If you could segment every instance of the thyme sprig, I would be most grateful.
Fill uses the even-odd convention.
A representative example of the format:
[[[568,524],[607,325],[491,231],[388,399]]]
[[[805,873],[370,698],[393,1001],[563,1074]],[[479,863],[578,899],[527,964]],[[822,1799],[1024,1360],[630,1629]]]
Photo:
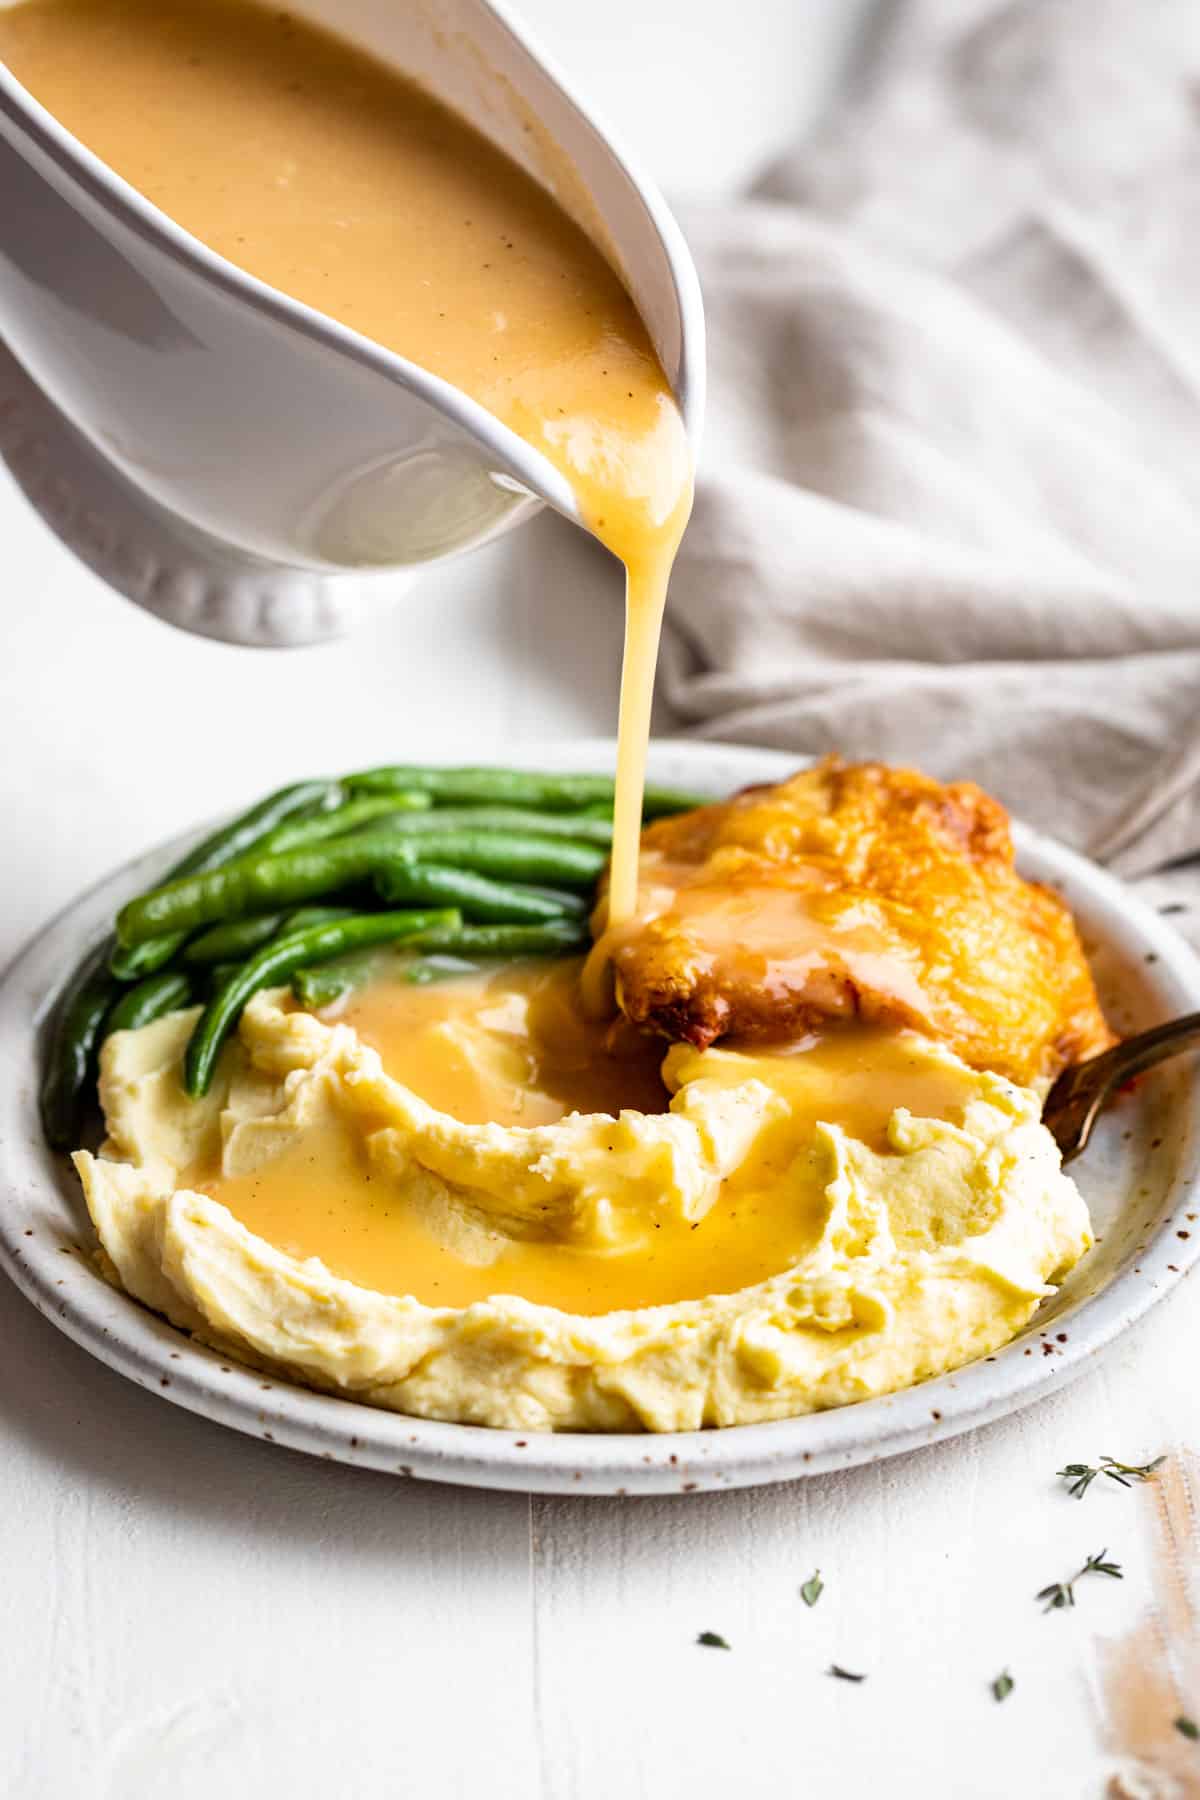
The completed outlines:
[[[1166,1460],[1165,1455],[1161,1455],[1144,1465],[1129,1465],[1105,1454],[1096,1466],[1077,1462],[1066,1465],[1055,1473],[1068,1482],[1068,1491],[1071,1496],[1082,1499],[1097,1476],[1103,1475],[1124,1487],[1131,1487],[1135,1481],[1150,1480]]]
[[[1075,1607],[1074,1587],[1076,1582],[1089,1572],[1100,1573],[1118,1579],[1123,1579],[1123,1572],[1119,1564],[1107,1560],[1107,1551],[1103,1550],[1088,1557],[1082,1568],[1066,1582],[1051,1583],[1038,1592],[1035,1598],[1044,1604],[1043,1611]]]

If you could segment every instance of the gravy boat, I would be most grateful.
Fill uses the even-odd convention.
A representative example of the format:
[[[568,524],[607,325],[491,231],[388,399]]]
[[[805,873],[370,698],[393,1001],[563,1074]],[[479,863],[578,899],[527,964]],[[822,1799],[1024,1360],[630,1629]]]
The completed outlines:
[[[161,567],[146,580],[122,580],[111,560],[89,558],[131,597],[190,629],[242,642],[294,642],[331,634],[318,623],[290,621],[278,603],[298,570],[320,578],[348,571],[405,569],[473,548],[515,525],[545,503],[580,523],[573,492],[558,470],[471,398],[431,373],[241,271],[188,234],[90,153],[0,65],[0,329],[28,395],[38,391],[58,418],[47,438],[78,478],[85,465],[94,510],[113,509],[151,544],[160,565],[175,560],[220,588],[220,605],[163,603],[176,571]],[[431,90],[548,187],[617,268],[642,315],[679,402],[695,454],[704,405],[704,321],[697,275],[681,233],[653,184],[610,141],[499,0],[290,0],[290,10],[348,39]],[[242,593],[275,602],[273,614],[240,601]]]

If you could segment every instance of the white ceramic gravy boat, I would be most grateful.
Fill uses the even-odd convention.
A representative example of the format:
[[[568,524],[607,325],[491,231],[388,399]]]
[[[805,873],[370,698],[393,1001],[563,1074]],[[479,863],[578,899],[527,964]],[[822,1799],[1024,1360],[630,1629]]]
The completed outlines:
[[[530,515],[543,502],[578,521],[573,493],[553,466],[459,389],[237,269],[177,226],[78,142],[0,64],[0,333],[25,372],[142,510],[158,516],[159,537],[232,574],[405,568],[474,547]],[[656,189],[609,141],[498,0],[290,0],[292,11],[319,22],[420,81],[543,181],[614,261],[647,323],[696,448],[704,404],[704,323],[698,280],[682,235]],[[275,633],[227,606],[216,625],[203,608],[170,608],[119,579],[116,583],[157,612],[212,635],[258,642],[297,641],[286,620]]]

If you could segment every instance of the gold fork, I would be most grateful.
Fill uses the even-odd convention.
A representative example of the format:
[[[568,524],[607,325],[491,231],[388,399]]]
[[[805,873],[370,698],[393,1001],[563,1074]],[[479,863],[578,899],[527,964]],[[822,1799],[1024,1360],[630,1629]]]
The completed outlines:
[[[1165,1060],[1200,1046],[1200,1013],[1193,1013],[1133,1036],[1108,1051],[1067,1068],[1054,1082],[1043,1105],[1043,1120],[1061,1150],[1064,1165],[1086,1148],[1096,1119],[1117,1088]]]

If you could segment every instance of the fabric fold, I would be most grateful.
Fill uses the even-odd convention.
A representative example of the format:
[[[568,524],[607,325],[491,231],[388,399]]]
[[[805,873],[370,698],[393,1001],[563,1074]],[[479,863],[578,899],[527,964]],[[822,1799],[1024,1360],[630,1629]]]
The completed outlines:
[[[816,139],[772,170],[757,197],[684,215],[707,295],[712,400],[696,508],[672,587],[661,691],[678,724],[703,736],[917,763],[942,778],[976,777],[1028,821],[1137,874],[1200,851],[1200,248],[1191,224],[1200,165],[1200,15],[1186,1],[906,0],[849,97]]]

